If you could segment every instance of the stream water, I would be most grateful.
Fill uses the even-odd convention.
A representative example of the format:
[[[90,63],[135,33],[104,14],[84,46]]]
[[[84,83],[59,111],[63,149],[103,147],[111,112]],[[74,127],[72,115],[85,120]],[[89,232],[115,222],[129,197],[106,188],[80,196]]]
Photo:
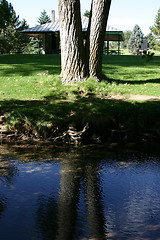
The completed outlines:
[[[131,151],[124,148],[119,151],[116,147],[111,150],[104,146],[98,147],[93,146],[83,147],[79,149],[71,149],[61,148],[57,150],[53,146],[7,145],[0,145],[0,239],[3,240],[71,240],[104,239],[127,240],[145,239],[154,240],[160,239],[160,153],[153,151],[146,154],[146,151]]]

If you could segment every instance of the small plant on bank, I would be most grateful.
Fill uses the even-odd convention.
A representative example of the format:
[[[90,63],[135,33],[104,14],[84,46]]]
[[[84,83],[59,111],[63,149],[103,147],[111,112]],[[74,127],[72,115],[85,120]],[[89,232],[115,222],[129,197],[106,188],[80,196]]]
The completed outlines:
[[[153,60],[154,53],[152,52],[147,51],[149,52],[145,51],[143,51],[142,59],[143,58],[144,60],[145,58],[148,63],[150,61]]]

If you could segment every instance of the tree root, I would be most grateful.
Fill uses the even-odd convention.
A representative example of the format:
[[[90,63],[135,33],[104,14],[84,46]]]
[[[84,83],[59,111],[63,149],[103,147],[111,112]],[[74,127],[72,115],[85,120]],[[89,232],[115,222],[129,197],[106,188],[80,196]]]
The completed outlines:
[[[55,141],[60,140],[66,141],[67,139],[70,142],[75,144],[76,145],[80,145],[81,143],[82,135],[86,132],[89,127],[89,125],[87,122],[86,124],[82,130],[83,131],[77,131],[75,127],[72,125],[70,125],[68,130],[64,132],[63,133],[63,134],[59,136],[54,138],[53,140]]]

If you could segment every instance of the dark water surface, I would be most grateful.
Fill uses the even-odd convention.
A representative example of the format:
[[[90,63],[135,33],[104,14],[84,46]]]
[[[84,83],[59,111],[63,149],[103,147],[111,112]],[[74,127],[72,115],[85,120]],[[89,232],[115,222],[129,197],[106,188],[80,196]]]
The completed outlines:
[[[94,146],[82,147],[78,149],[65,149],[67,148],[56,149],[52,146],[26,145],[0,145],[0,239],[3,240],[68,240],[105,239],[128,240],[144,239],[155,240],[160,239],[160,151],[155,150],[151,147],[152,151],[148,152],[148,148],[141,150],[141,147],[137,150],[132,151],[128,148],[113,147],[109,148],[105,146]]]

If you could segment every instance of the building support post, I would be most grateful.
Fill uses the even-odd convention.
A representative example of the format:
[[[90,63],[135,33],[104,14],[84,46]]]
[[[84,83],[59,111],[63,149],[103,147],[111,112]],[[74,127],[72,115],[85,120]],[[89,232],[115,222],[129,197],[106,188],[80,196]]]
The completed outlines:
[[[107,40],[107,55],[109,55],[109,40]]]
[[[120,37],[118,35],[118,55],[120,55]]]

